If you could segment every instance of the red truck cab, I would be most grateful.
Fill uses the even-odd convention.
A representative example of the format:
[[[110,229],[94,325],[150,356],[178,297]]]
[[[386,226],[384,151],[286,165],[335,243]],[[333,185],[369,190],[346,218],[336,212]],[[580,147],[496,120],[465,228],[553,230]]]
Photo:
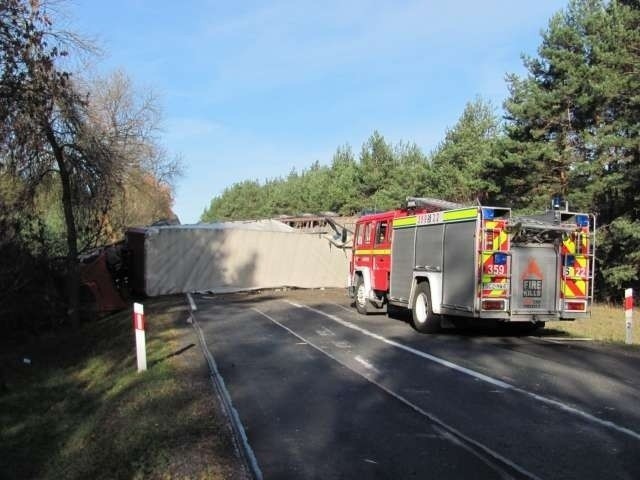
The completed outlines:
[[[421,208],[417,209],[399,209],[378,213],[364,215],[357,220],[354,237],[348,288],[350,295],[356,299],[356,306],[359,312],[365,313],[371,304],[380,308],[384,305],[390,286],[392,229],[394,219],[422,212],[426,209]]]
[[[399,216],[406,216],[406,211],[396,210],[382,213],[366,215],[360,218],[356,224],[351,269],[351,273],[367,270],[371,273],[371,289],[382,292],[387,291],[389,287],[392,223],[393,219]]]

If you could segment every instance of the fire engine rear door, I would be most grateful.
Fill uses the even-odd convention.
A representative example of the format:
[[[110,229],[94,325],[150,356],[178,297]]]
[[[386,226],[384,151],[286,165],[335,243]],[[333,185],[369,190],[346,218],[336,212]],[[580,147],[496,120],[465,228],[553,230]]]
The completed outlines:
[[[553,314],[557,313],[558,297],[558,275],[559,269],[557,252],[553,245],[529,244],[525,245],[512,245],[511,292],[511,314]]]

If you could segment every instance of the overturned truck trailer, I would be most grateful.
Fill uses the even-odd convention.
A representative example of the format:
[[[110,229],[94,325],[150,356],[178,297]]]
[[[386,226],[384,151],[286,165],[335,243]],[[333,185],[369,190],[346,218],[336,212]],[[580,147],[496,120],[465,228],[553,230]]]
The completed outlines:
[[[343,287],[349,269],[350,251],[338,248],[321,235],[301,233],[277,221],[260,221],[131,228],[126,233],[130,255],[129,280],[131,287],[135,292],[151,296],[199,291],[230,292],[256,289],[286,287],[313,288],[328,287]]]

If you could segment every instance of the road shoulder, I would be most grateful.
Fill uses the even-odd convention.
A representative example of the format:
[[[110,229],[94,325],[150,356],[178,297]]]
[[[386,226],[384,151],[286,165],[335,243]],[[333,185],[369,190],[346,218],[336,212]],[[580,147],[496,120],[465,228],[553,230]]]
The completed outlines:
[[[1,360],[7,369],[7,389],[0,397],[0,478],[206,478],[221,479],[242,478],[242,469],[233,449],[230,433],[215,396],[205,361],[201,353],[192,327],[187,323],[188,309],[183,296],[145,299],[148,371],[141,374],[136,373],[135,347],[129,310],[86,324],[76,331],[60,331],[35,338],[21,345],[9,345],[3,348]]]

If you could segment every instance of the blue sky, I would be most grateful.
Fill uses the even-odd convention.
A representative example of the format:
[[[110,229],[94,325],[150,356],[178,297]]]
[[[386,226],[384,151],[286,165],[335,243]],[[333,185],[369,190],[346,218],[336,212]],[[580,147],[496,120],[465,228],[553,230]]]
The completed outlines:
[[[414,141],[428,153],[458,119],[466,103],[479,94],[499,107],[507,94],[504,76],[507,72],[524,73],[520,53],[533,54],[540,42],[540,33],[553,13],[565,7],[567,1],[551,0],[523,1],[512,0],[456,1],[250,1],[70,0],[66,9],[72,28],[95,40],[104,51],[99,70],[124,69],[139,89],[150,89],[158,94],[164,111],[163,142],[170,152],[182,155],[187,171],[177,187],[174,209],[183,223],[195,223],[212,198],[236,181],[286,175],[294,166],[299,171],[316,160],[328,164],[337,147],[349,143],[356,153],[375,129],[392,142]]]

